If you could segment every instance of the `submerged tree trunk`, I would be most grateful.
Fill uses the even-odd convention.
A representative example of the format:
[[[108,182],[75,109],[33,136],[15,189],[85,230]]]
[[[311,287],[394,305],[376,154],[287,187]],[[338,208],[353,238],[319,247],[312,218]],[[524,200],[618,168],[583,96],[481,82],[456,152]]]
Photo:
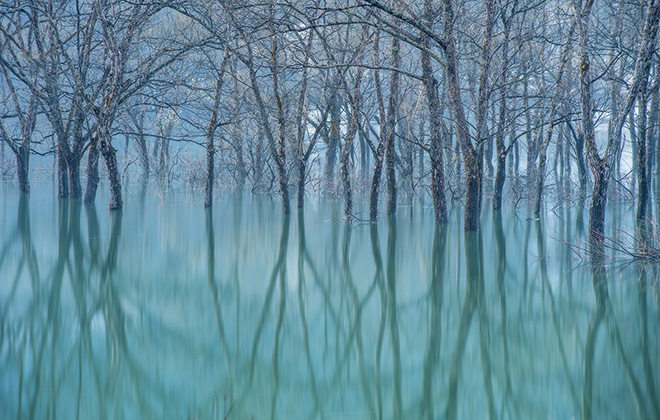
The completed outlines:
[[[476,119],[476,131],[477,145],[473,145],[469,132],[469,124],[466,117],[460,91],[460,84],[458,54],[455,43],[454,26],[454,12],[452,0],[444,0],[443,4],[444,14],[444,29],[446,41],[445,48],[445,66],[447,81],[447,91],[452,111],[455,127],[465,166],[466,187],[464,225],[465,231],[473,231],[478,229],[481,205],[481,185],[483,174],[483,141],[486,137],[487,130],[486,123],[486,117],[488,97],[487,93],[488,73],[490,62],[490,47],[492,36],[494,13],[493,0],[486,0],[486,18],[481,57]]]
[[[436,223],[446,223],[448,219],[445,192],[444,165],[442,144],[443,142],[443,132],[441,110],[440,102],[438,92],[438,81],[434,76],[429,53],[424,48],[421,52],[422,79],[424,86],[429,114],[430,147],[429,151],[431,168],[431,194],[433,202],[434,214]],[[435,18],[430,0],[425,0],[424,5],[424,23],[428,28]],[[429,47],[429,41],[428,36],[424,36],[422,41],[424,46]],[[423,167],[423,154],[420,160],[420,171]]]
[[[207,161],[206,183],[205,190],[205,207],[211,207],[213,203],[214,166],[214,158],[215,150],[214,141],[215,131],[218,125],[218,112],[224,77],[224,75],[229,55],[226,50],[217,75],[215,85],[213,106],[211,111],[211,115],[206,135],[207,139],[206,149]]]
[[[359,122],[359,117],[360,87],[362,76],[362,69],[358,68],[354,83],[353,90],[350,100],[351,102],[351,113],[349,125],[341,151],[340,166],[340,172],[344,193],[345,203],[344,210],[347,217],[353,214],[352,202],[352,196],[349,167],[349,163],[351,152],[353,148],[353,142],[358,130]]]
[[[95,137],[92,137],[88,153],[87,172],[87,183],[84,198],[84,203],[92,203],[95,201],[99,180],[98,168],[99,152],[97,141]]]
[[[29,142],[28,145],[21,145],[18,149],[16,154],[17,166],[17,173],[19,184],[19,190],[21,194],[27,194],[30,192],[29,171],[29,156],[30,158]]]
[[[118,210],[122,209],[123,205],[121,181],[121,177],[116,156],[116,151],[109,142],[109,140],[102,140],[100,150],[105,162],[107,170],[110,187],[110,195],[109,210]]]
[[[588,40],[588,26],[593,0],[587,0],[580,11],[579,21],[580,99],[583,128],[588,160],[594,176],[594,187],[590,212],[590,231],[589,236],[592,249],[596,251],[602,248],[602,240],[604,236],[604,222],[608,180],[619,148],[623,124],[635,101],[641,87],[646,86],[658,31],[658,21],[660,17],[660,0],[653,0],[647,9],[640,47],[638,51],[629,91],[617,113],[611,119],[605,156],[601,158],[597,150],[593,118],[593,100],[591,94],[590,65],[589,55],[587,50]]]
[[[69,197],[74,199],[78,199],[82,198],[82,189],[80,175],[80,159],[76,156],[71,156],[71,159],[67,160],[68,179],[69,191]]]
[[[383,162],[385,147],[385,110],[379,71],[376,67],[373,73],[374,84],[377,101],[378,113],[380,128],[379,141],[374,154],[374,167],[371,184],[369,209],[370,213],[370,220],[375,221],[378,216],[378,203],[381,179],[382,178]],[[379,41],[380,31],[377,29],[374,36],[373,61],[374,66],[379,66]]]
[[[61,146],[58,142],[57,153],[57,167],[58,189],[58,198],[62,199],[67,197],[68,199],[69,195],[68,176],[66,160],[63,154],[64,153]]]
[[[387,207],[386,211],[388,216],[396,213],[397,201],[397,190],[395,168],[395,160],[396,120],[396,107],[398,107],[399,85],[400,76],[398,71],[391,71],[390,87],[386,122],[385,143],[385,158],[387,186]],[[400,65],[400,40],[394,35],[391,43],[392,67],[396,70]]]
[[[638,195],[637,220],[640,224],[646,220],[648,208],[649,188],[647,174],[647,141],[648,137],[647,132],[647,109],[646,86],[644,85],[640,90],[640,96],[638,102],[638,109],[639,113],[638,120],[638,134],[637,159]]]
[[[506,88],[508,81],[509,51],[508,52],[509,44],[510,28],[511,18],[503,15],[501,17],[504,29],[504,39],[502,45],[502,53],[501,70],[502,85],[500,89],[500,99],[497,131],[496,134],[496,147],[497,163],[492,206],[494,210],[500,210],[502,206],[503,190],[506,177],[506,164],[507,150],[504,142],[507,111],[506,94]]]

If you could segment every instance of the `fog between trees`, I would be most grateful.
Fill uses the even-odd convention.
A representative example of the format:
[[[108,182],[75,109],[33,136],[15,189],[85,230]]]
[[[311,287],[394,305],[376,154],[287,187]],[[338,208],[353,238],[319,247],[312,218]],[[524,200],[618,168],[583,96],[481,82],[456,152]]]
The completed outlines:
[[[283,214],[292,213],[292,195],[298,208],[304,208],[305,191],[321,191],[343,197],[346,216],[354,216],[354,196],[369,197],[369,220],[395,213],[402,194],[431,194],[436,223],[447,223],[447,200],[462,200],[465,204],[464,229],[477,230],[483,204],[499,210],[508,196],[514,205],[526,199],[537,216],[546,198],[555,193],[590,205],[590,239],[602,239],[607,195],[637,200],[637,218],[643,225],[650,217],[649,190],[660,161],[658,118],[660,110],[660,68],[656,49],[660,0],[624,2],[488,0],[476,1],[430,0],[411,2],[395,0],[250,2],[81,0],[77,1],[23,0],[0,2],[0,130],[3,176],[17,176],[21,193],[30,192],[30,157],[39,154],[55,158],[59,196],[94,202],[99,181],[99,163],[104,165],[110,192],[109,209],[122,209],[122,181],[133,162],[145,179],[152,175],[166,185],[183,164],[173,148],[199,157],[185,169],[192,172],[206,150],[205,170],[190,178],[205,184],[205,206],[213,206],[214,185],[256,191],[279,191]]]

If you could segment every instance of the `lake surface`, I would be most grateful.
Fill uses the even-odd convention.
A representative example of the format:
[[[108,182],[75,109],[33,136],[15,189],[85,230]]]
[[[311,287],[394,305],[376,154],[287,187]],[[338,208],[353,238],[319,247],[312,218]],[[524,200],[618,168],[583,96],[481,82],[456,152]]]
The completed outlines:
[[[0,419],[411,419],[424,418],[571,419],[659,418],[660,330],[658,268],[611,255],[604,266],[594,266],[579,257],[585,244],[588,209],[557,206],[538,220],[528,220],[524,208],[493,215],[485,203],[480,232],[463,234],[461,205],[454,205],[447,227],[435,228],[429,201],[403,202],[395,219],[372,224],[342,219],[342,201],[309,198],[305,214],[282,218],[277,198],[234,195],[219,199],[211,212],[202,208],[202,196],[188,192],[163,193],[153,186],[129,188],[123,212],[108,212],[106,196],[100,195],[96,207],[87,207],[78,201],[58,201],[52,186],[35,185],[29,199],[19,199],[15,186],[4,184],[0,196]],[[634,212],[629,207],[613,206],[606,223],[629,230]],[[625,243],[629,237],[610,228]]]

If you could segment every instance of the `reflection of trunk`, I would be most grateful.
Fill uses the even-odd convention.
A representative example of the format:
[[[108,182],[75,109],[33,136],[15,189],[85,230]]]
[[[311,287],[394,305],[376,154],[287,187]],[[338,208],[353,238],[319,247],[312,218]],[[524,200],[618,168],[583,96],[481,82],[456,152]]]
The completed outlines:
[[[603,318],[605,310],[605,301],[607,298],[605,273],[602,265],[597,262],[592,262],[592,269],[593,283],[595,294],[595,301],[587,329],[583,365],[582,413],[583,420],[590,420],[592,417],[592,406],[593,374],[594,356],[598,329]]]
[[[564,370],[569,387],[570,395],[576,411],[579,411],[579,405],[578,394],[571,378],[572,373],[569,367],[563,339],[561,333],[561,326],[558,311],[556,310],[553,292],[549,282],[547,270],[547,256],[545,250],[544,238],[540,220],[536,220],[534,223],[536,227],[537,243],[541,272],[541,278],[544,290],[548,297],[553,325],[557,337],[560,354]]]
[[[507,308],[505,279],[507,262],[506,249],[506,242],[502,224],[502,213],[496,210],[493,214],[494,233],[497,249],[497,269],[496,273],[498,290],[500,301],[501,333],[503,348],[504,370],[506,379],[505,386],[502,398],[502,405],[499,418],[503,418],[502,413],[508,401],[509,395],[512,389],[512,385],[510,371],[507,323]]]
[[[383,269],[383,264],[378,233],[378,228],[376,224],[371,224],[370,229],[370,234],[372,253],[374,259],[375,271],[375,281],[379,287],[381,305],[380,312],[380,319],[376,344],[375,357],[374,365],[375,369],[374,381],[376,385],[376,419],[383,419],[382,397],[380,387],[380,364],[384,334],[385,330],[387,315],[387,300]]]
[[[349,223],[345,223],[342,247],[341,264],[342,277],[344,281],[345,289],[350,296],[354,317],[351,323],[353,332],[350,336],[355,338],[356,349],[357,353],[357,362],[364,394],[370,413],[374,410],[369,387],[369,381],[364,361],[364,354],[362,336],[362,318],[363,302],[359,299],[358,291],[352,276],[350,264],[350,255],[351,233],[354,227]]]
[[[655,370],[652,365],[649,350],[648,318],[647,301],[647,296],[649,285],[647,281],[647,266],[640,262],[637,267],[639,272],[638,285],[638,304],[640,312],[641,330],[641,346],[642,358],[648,398],[650,402],[652,417],[657,419],[660,418],[660,408],[658,402],[654,377]]]
[[[430,285],[430,289],[428,295],[431,317],[429,328],[429,335],[424,363],[424,368],[422,392],[422,407],[421,418],[430,419],[434,418],[432,386],[436,366],[439,358],[440,352],[442,320],[443,280],[443,271],[445,260],[445,253],[447,234],[447,226],[435,226],[432,250],[432,261]]]
[[[450,366],[448,392],[448,401],[445,413],[445,418],[449,420],[453,420],[457,418],[458,406],[458,390],[460,374],[462,366],[462,361],[465,351],[466,344],[471,323],[477,301],[477,296],[479,285],[481,281],[480,264],[481,255],[479,255],[480,249],[477,236],[479,232],[465,232],[465,244],[466,266],[467,264],[465,293],[459,321],[457,336]]]
[[[302,326],[304,346],[307,365],[309,372],[315,409],[315,414],[319,408],[319,399],[314,368],[309,341],[309,335],[307,317],[307,303],[305,299],[304,292],[306,286],[305,269],[305,262],[307,250],[306,243],[304,217],[304,213],[298,212],[298,227],[299,237],[298,244],[299,248],[298,257],[298,298],[300,318]]]
[[[489,354],[491,345],[489,323],[487,312],[484,281],[481,275],[478,280],[477,307],[479,326],[480,351],[481,359],[482,373],[488,408],[488,419],[492,420],[496,420],[495,404],[493,392],[491,363]],[[479,273],[484,273],[483,261],[482,240],[481,233],[478,233],[477,242],[479,261],[478,259]]]
[[[84,203],[91,203],[95,201],[96,193],[98,187],[99,179],[98,169],[99,153],[96,136],[93,136],[90,141],[90,145],[88,154],[87,173],[87,184],[84,199]]]
[[[280,238],[278,258],[271,272],[270,278],[264,301],[263,308],[255,334],[253,341],[250,366],[250,374],[249,379],[251,384],[253,378],[255,365],[256,361],[258,346],[265,323],[270,314],[270,307],[278,277],[281,277],[280,286],[283,287],[283,283],[286,272],[286,260],[288,245],[290,221],[290,216],[284,216],[281,236]]]
[[[402,419],[402,406],[401,383],[402,377],[398,322],[396,289],[397,285],[396,280],[396,242],[397,238],[396,221],[394,218],[389,218],[388,223],[387,262],[386,282],[388,314],[390,325],[390,336],[392,348],[393,378],[394,383],[392,400],[393,410],[393,419]]]
[[[213,222],[213,216],[212,209],[207,208],[205,213],[207,240],[207,279],[211,295],[213,301],[218,332],[224,356],[226,373],[229,379],[229,387],[231,392],[233,383],[232,378],[233,376],[231,367],[230,354],[226,338],[223,319],[218,297],[218,291],[215,279],[215,244]]]

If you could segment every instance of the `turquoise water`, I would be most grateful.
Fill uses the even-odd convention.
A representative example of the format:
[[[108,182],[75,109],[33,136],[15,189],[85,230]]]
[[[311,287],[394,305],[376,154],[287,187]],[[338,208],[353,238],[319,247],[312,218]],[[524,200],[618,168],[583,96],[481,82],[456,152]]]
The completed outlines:
[[[604,267],[595,267],[580,257],[586,236],[587,209],[557,206],[538,220],[528,220],[525,211],[508,208],[494,216],[485,204],[479,233],[463,234],[461,205],[453,206],[448,226],[435,229],[430,204],[418,201],[402,204],[395,219],[372,224],[342,219],[341,201],[309,198],[305,214],[282,218],[277,198],[231,195],[218,200],[212,212],[203,209],[201,195],[185,191],[164,193],[153,186],[129,188],[123,212],[109,212],[101,195],[95,208],[76,201],[58,201],[51,186],[36,185],[28,199],[19,199],[15,186],[4,184],[0,198],[0,418],[15,419],[338,419],[495,418],[499,419],[658,418],[660,356],[658,268],[611,255]],[[607,224],[629,230],[633,210],[613,206]]]

